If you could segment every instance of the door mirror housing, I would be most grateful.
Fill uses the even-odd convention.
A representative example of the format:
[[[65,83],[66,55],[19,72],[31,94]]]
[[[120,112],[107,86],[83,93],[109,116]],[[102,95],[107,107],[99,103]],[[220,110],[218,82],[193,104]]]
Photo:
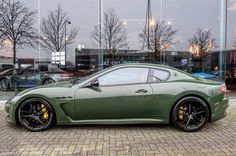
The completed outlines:
[[[101,92],[101,89],[99,87],[99,83],[98,79],[96,79],[92,81],[91,80],[90,85],[86,86],[89,88],[94,90],[98,92]]]
[[[99,87],[99,83],[98,79],[96,79],[90,82],[91,87],[92,86],[95,87]]]

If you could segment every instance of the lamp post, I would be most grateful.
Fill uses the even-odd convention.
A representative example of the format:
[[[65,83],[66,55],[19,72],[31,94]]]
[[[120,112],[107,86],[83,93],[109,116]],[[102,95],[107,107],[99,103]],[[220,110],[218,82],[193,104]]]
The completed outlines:
[[[221,20],[220,25],[221,29],[220,34],[221,38],[220,36],[220,43],[221,47],[220,45],[219,60],[219,66],[220,74],[220,78],[225,79],[226,63],[226,56],[227,40],[227,16],[228,0],[221,0]]]
[[[98,66],[99,70],[102,70],[103,68],[103,55],[104,55],[102,47],[102,21],[103,23],[102,18],[102,11],[103,9],[102,4],[102,0],[99,0],[99,47],[98,62]]]
[[[66,31],[66,27],[67,23],[70,24],[71,24],[71,22],[67,20],[64,22],[65,34],[65,68],[66,68],[67,54],[66,49],[67,51],[66,47],[67,43],[67,36],[66,38],[67,34]]]

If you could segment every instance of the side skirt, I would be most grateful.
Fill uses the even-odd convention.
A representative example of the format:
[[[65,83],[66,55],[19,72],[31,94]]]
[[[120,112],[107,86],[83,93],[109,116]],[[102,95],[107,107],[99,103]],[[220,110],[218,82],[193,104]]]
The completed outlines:
[[[56,124],[61,125],[87,125],[106,124],[110,125],[113,124],[159,124],[157,123],[164,124],[164,123],[169,124],[163,121],[165,120],[155,119],[100,119],[98,120],[70,120],[70,122],[66,122],[60,121]]]

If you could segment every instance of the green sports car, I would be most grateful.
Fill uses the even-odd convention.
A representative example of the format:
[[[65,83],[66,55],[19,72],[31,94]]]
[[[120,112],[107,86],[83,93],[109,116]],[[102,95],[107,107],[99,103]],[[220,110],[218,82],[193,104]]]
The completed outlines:
[[[5,105],[5,109],[8,114],[7,121],[14,124],[18,124],[23,126],[27,129],[33,131],[39,131],[44,130],[55,124],[59,125],[80,124],[124,124],[159,123],[164,124],[173,123],[173,125],[185,131],[196,131],[203,127],[208,121],[211,122],[218,120],[226,116],[226,110],[228,106],[228,99],[226,93],[227,91],[224,83],[215,81],[198,78],[192,76],[182,71],[166,66],[151,64],[125,64],[111,67],[84,78],[65,83],[57,83],[26,90],[21,92],[9,100]]]

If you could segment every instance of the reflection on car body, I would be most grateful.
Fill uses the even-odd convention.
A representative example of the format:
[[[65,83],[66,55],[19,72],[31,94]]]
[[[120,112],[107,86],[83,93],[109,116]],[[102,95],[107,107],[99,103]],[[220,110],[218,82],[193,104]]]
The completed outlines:
[[[27,88],[35,87],[39,85],[44,85],[57,82],[65,81],[69,81],[75,77],[77,76],[81,76],[81,74],[73,72],[66,72],[58,68],[52,68],[48,71],[41,72],[37,70],[33,69],[33,67],[28,67],[26,68],[22,68],[18,69],[12,68],[4,71],[0,73],[0,89],[3,91],[14,89],[15,87],[20,89]]]

